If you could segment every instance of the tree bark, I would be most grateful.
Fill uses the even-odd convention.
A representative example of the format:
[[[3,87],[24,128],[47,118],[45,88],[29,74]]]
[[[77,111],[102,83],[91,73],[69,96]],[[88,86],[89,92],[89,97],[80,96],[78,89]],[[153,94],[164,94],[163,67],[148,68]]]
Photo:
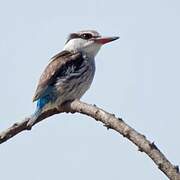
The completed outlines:
[[[178,166],[174,166],[165,156],[158,148],[154,143],[155,142],[150,142],[146,137],[138,132],[127,124],[120,118],[115,117],[115,115],[107,112],[102,109],[99,108],[95,105],[90,105],[85,103],[78,100],[74,100],[76,101],[66,103],[58,109],[52,109],[45,112],[39,117],[36,123],[40,122],[41,121],[46,118],[55,114],[66,112],[67,113],[79,113],[87,115],[93,118],[98,121],[102,122],[108,129],[112,129],[116,131],[129,140],[137,146],[139,151],[141,152],[145,152],[153,161],[162,172],[171,180],[180,180],[180,175]],[[0,133],[0,144],[6,141],[14,136],[19,133],[25,130],[30,130],[27,125],[27,122],[31,119],[29,118],[25,118],[24,120],[18,123],[16,123],[4,131]]]

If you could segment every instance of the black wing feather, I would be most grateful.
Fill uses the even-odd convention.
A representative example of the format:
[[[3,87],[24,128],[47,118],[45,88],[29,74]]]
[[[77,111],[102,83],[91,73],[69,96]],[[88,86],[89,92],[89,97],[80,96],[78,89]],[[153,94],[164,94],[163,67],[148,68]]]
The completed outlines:
[[[35,94],[33,98],[33,101],[35,101],[44,96],[47,94],[47,90],[48,90],[50,86],[52,86],[56,83],[57,79],[67,75],[73,71],[73,68],[76,68],[81,65],[81,64],[83,60],[82,54],[78,52],[74,53],[67,51],[62,51],[53,57],[52,60],[45,69],[40,78]]]

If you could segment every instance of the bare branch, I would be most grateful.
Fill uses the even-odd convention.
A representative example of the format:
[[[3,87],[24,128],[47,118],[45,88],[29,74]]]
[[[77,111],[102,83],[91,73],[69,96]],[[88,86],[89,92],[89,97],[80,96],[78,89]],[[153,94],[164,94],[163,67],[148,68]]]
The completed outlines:
[[[149,142],[151,141],[147,140],[145,136],[139,133],[128,125],[121,119],[120,118],[116,118],[114,114],[111,114],[101,109],[94,105],[90,105],[77,100],[76,101],[65,103],[59,110],[57,109],[53,109],[46,112],[42,114],[36,123],[37,123],[46,118],[55,114],[64,112],[71,113],[76,113],[76,112],[90,116],[96,120],[102,122],[109,130],[109,128],[115,130],[128,139],[137,146],[139,151],[141,152],[145,152],[154,162],[158,167],[169,179],[174,180],[180,180],[180,175],[178,166],[176,166],[172,165],[164,155],[158,148],[155,144],[154,142]],[[29,118],[25,118],[22,122],[18,123],[16,123],[12,126],[0,134],[0,143],[3,143],[17,134],[25,130],[31,130],[27,128],[27,123],[29,120]]]

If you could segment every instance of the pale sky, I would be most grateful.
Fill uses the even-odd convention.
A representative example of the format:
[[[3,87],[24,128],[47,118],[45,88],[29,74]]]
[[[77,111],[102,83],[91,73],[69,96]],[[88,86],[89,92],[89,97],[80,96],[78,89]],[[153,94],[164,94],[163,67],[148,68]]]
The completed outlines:
[[[94,29],[107,36],[120,36],[120,39],[102,48],[96,58],[96,74],[92,86],[82,98],[84,102],[95,104],[108,111],[124,119],[127,123],[140,132],[146,135],[149,140],[154,141],[171,162],[176,165],[180,164],[180,86],[180,1],[156,0],[149,1],[137,0],[118,1],[92,0],[61,1],[55,0],[33,0],[29,1],[19,0],[13,1],[8,0],[0,2],[0,50],[1,68],[0,72],[1,92],[0,130],[2,131],[14,123],[33,113],[35,106],[31,101],[40,75],[52,56],[62,50],[67,35],[71,32],[87,29]],[[165,176],[145,154],[137,151],[137,147],[114,131],[108,131],[99,123],[88,117],[78,114],[60,114],[47,119],[34,127],[31,131],[21,133],[5,143],[0,145],[0,179],[9,180],[56,180],[60,179],[67,180],[90,180],[94,179],[113,180],[119,179],[130,180],[134,179],[139,180],[166,180]]]

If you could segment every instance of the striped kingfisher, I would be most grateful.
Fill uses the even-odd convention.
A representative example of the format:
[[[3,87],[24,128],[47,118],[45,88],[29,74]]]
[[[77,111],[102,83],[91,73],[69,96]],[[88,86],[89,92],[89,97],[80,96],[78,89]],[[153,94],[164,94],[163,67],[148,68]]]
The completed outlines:
[[[82,30],[84,31],[79,31],[75,33],[71,33],[68,38],[65,44],[63,51],[51,58],[51,62],[47,66],[41,76],[32,102],[37,101],[37,107],[35,113],[31,117],[27,125],[30,129],[35,123],[39,116],[45,111],[52,108],[58,108],[64,103],[68,101],[72,101],[76,99],[80,99],[83,95],[89,88],[92,82],[95,72],[95,57],[98,52],[103,45],[119,38],[118,36],[112,37],[102,37],[97,31],[91,30]]]

